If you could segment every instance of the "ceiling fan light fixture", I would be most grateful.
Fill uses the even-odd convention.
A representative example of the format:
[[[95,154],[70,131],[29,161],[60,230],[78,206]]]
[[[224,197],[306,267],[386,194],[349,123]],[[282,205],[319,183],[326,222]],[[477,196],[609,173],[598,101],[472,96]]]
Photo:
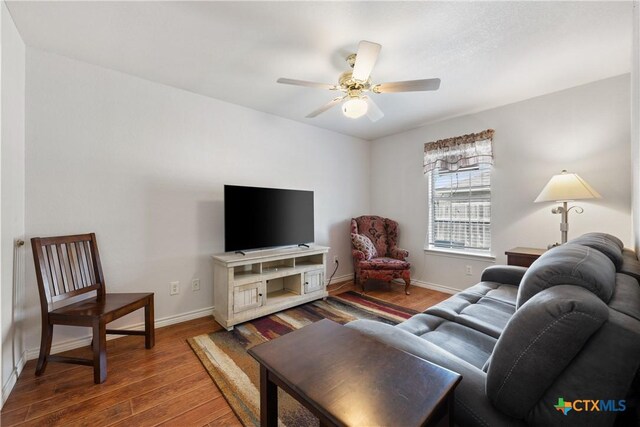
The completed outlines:
[[[278,78],[277,83],[323,89],[341,92],[340,96],[336,97],[328,103],[308,114],[305,118],[313,118],[340,104],[344,115],[349,118],[356,119],[366,115],[373,123],[383,118],[384,114],[376,104],[373,99],[365,94],[433,91],[439,89],[440,79],[436,78],[373,84],[371,74],[381,49],[381,44],[363,40],[358,45],[357,53],[350,54],[346,59],[351,70],[345,71],[339,76],[337,84],[329,84],[286,78]]]
[[[353,97],[344,102],[342,106],[342,110],[344,115],[349,118],[356,119],[361,117],[367,113],[368,108],[368,104],[365,99],[357,97]]]

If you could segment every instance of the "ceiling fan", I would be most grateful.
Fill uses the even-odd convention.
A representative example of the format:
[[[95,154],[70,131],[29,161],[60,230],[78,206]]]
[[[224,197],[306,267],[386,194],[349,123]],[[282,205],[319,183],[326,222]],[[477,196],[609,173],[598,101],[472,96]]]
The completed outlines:
[[[335,106],[343,102],[342,107],[343,114],[350,118],[356,119],[366,114],[369,119],[374,122],[382,118],[384,114],[370,97],[366,95],[367,92],[378,93],[395,93],[400,92],[437,90],[440,85],[440,79],[436,78],[376,84],[372,84],[370,75],[381,49],[381,45],[373,42],[363,40],[359,43],[357,53],[349,55],[346,60],[352,70],[343,72],[340,76],[336,85],[285,78],[278,78],[278,83],[339,91],[345,93],[305,116],[309,118],[313,118]]]

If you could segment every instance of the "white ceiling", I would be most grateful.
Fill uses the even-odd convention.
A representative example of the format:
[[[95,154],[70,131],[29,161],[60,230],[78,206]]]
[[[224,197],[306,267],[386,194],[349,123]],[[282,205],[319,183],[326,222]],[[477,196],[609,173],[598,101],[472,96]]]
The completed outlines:
[[[448,117],[494,107],[629,72],[631,48],[632,2],[599,2],[90,2],[8,2],[8,7],[27,45],[240,105],[361,138],[374,139]],[[365,117],[356,120],[345,118],[337,107],[314,119],[305,119],[305,115],[335,97],[335,92],[276,84],[278,76],[335,84],[339,74],[349,68],[343,58],[355,51],[361,39],[379,42],[383,47],[372,76],[374,83],[437,77],[442,79],[440,91],[373,95],[386,117],[373,124]]]

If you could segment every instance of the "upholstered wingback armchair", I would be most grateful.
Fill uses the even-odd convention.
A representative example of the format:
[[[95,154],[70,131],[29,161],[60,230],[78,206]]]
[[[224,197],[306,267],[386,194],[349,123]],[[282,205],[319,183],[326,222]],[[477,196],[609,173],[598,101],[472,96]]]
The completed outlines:
[[[369,279],[374,279],[389,282],[400,277],[405,283],[405,293],[409,295],[408,289],[410,285],[410,263],[405,260],[409,255],[408,251],[397,247],[398,233],[398,223],[390,219],[377,216],[362,216],[351,220],[351,229],[352,251],[355,272],[354,282],[361,285],[364,293],[365,282]]]

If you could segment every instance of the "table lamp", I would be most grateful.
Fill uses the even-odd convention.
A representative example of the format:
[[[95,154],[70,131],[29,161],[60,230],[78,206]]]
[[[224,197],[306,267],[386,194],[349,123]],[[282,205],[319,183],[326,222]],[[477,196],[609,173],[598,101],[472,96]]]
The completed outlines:
[[[535,203],[553,201],[562,203],[562,205],[552,209],[552,214],[561,214],[561,223],[560,225],[562,244],[567,243],[568,227],[568,214],[570,210],[575,208],[576,213],[581,214],[583,209],[577,206],[568,207],[568,202],[573,200],[586,199],[601,198],[600,194],[596,191],[578,175],[574,173],[568,173],[565,169],[561,173],[553,176],[542,190],[535,200]]]

